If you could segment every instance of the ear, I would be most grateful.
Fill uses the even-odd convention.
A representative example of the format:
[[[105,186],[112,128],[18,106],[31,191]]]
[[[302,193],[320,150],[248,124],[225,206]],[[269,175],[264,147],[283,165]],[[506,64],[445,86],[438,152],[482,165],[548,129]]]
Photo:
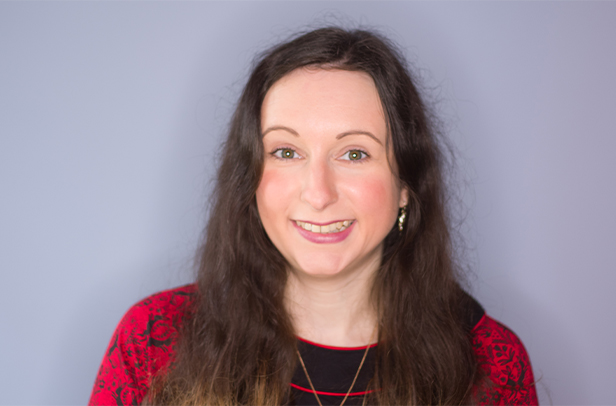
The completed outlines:
[[[405,186],[401,189],[400,194],[399,207],[401,208],[407,206],[409,198],[409,191],[408,187]]]

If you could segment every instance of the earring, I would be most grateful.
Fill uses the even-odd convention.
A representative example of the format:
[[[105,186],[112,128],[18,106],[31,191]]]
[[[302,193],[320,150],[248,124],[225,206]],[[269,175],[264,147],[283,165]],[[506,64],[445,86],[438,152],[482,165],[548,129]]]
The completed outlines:
[[[405,206],[400,208],[400,214],[398,218],[398,226],[400,233],[403,231],[405,219],[406,217],[406,210],[407,206]]]

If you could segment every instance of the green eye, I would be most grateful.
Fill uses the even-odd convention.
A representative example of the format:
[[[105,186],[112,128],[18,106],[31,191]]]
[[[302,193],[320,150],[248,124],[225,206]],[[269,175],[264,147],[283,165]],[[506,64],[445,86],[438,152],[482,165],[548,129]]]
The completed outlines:
[[[360,161],[366,157],[368,157],[366,153],[360,150],[350,150],[345,154],[343,159],[346,159],[352,161]]]
[[[296,157],[296,154],[294,150],[289,148],[281,148],[274,151],[273,155],[277,156],[278,158],[285,159],[292,159]]]

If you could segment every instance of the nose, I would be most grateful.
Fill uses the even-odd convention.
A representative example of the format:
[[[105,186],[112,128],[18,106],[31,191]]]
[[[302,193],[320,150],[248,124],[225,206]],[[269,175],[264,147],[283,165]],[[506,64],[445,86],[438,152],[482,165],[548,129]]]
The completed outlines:
[[[306,172],[303,181],[301,193],[301,201],[308,203],[315,211],[321,211],[330,205],[336,202],[338,198],[336,188],[335,173],[330,167],[327,162],[319,162],[313,161],[308,164],[305,169]]]

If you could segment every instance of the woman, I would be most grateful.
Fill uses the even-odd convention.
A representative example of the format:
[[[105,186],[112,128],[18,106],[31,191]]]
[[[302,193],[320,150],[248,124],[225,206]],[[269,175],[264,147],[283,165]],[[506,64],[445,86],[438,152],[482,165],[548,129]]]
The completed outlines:
[[[388,41],[370,32],[326,28],[307,33],[268,51],[254,68],[233,117],[220,168],[196,284],[156,294],[135,305],[120,323],[104,359],[89,403],[94,404],[237,404],[263,405],[286,404],[537,404],[533,378],[527,354],[518,338],[507,328],[485,315],[481,306],[463,291],[456,279],[446,213],[439,149],[423,104],[400,57]]]

